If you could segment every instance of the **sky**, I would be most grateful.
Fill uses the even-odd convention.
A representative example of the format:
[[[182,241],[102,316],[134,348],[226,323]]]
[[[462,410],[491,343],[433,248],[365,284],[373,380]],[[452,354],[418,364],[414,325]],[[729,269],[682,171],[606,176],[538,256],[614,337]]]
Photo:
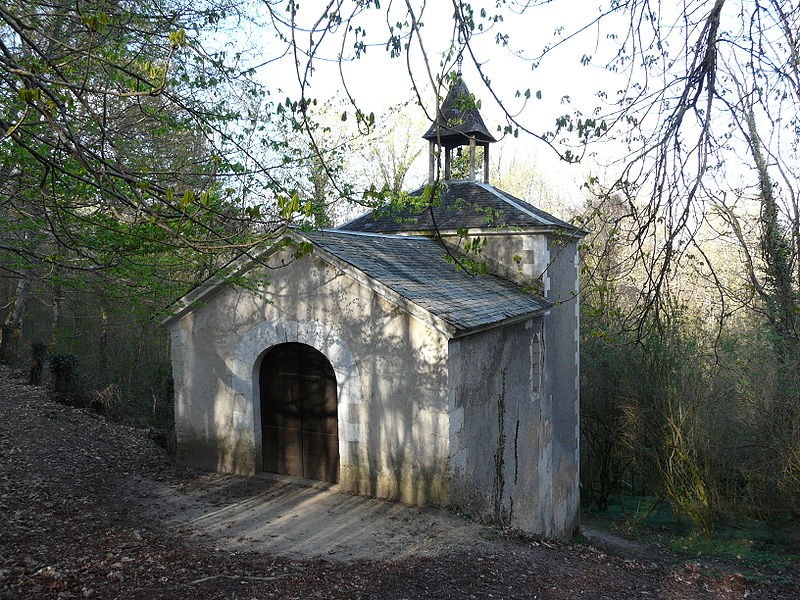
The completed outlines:
[[[472,37],[470,44],[475,57],[466,56],[463,62],[463,77],[471,91],[481,102],[481,113],[490,131],[503,140],[492,149],[492,157],[502,157],[508,165],[535,162],[535,170],[572,204],[582,203],[583,195],[580,185],[589,174],[599,170],[596,161],[589,159],[581,166],[566,165],[547,145],[521,130],[518,138],[496,132],[496,128],[505,124],[504,116],[492,93],[502,99],[507,110],[517,115],[526,128],[539,135],[553,128],[557,117],[571,111],[574,105],[595,105],[594,91],[613,85],[616,77],[603,68],[601,54],[610,55],[613,45],[605,41],[597,29],[587,29],[579,38],[554,51],[533,70],[530,59],[546,44],[554,45],[566,32],[594,19],[598,11],[593,3],[571,2],[571,15],[563,15],[563,2],[515,13],[520,8],[512,1],[503,21]],[[452,3],[444,0],[427,1],[420,17],[422,23],[419,38],[412,40],[410,51],[392,59],[385,47],[387,24],[405,20],[405,3],[382,1],[380,10],[370,8],[352,22],[350,31],[343,25],[323,37],[318,34],[313,38],[319,42],[305,93],[320,99],[345,98],[347,90],[365,113],[374,112],[379,119],[399,103],[415,99],[409,70],[423,94],[422,102],[428,112],[435,107],[435,95],[430,85],[429,67],[433,76],[442,71],[442,60],[453,36]],[[246,26],[237,42],[254,48],[253,63],[270,62],[258,72],[264,82],[295,98],[299,91],[294,56],[283,54],[286,44],[275,38],[274,29],[263,11],[254,19],[264,27]],[[306,46],[310,38],[307,31],[320,16],[323,3],[316,0],[305,0],[297,17],[298,44]],[[366,50],[359,59],[338,61],[339,54],[352,55],[355,28],[365,31]],[[477,16],[484,7],[490,16],[496,3],[492,2],[473,2]],[[473,61],[477,61],[491,81],[491,90],[484,85]],[[596,57],[587,64],[580,63],[583,55]],[[508,45],[498,44],[498,36],[507,36]],[[417,170],[427,171],[424,155]],[[306,67],[306,58],[300,55],[300,71]],[[425,114],[419,106],[403,109]],[[530,99],[524,103],[525,90],[530,90]]]
[[[684,86],[687,64],[694,60],[693,47],[686,47],[685,38],[698,39],[712,3],[707,0],[685,0],[681,4],[634,2],[643,20],[631,28],[626,11],[603,18],[601,25],[592,22],[601,14],[597,2],[569,0],[476,0],[471,3],[476,15],[493,13],[497,4],[502,5],[504,20],[493,25],[477,16],[487,30],[473,35],[468,46],[475,53],[464,58],[463,79],[482,104],[481,112],[490,132],[507,123],[497,98],[522,126],[519,137],[506,136],[492,151],[493,156],[501,156],[518,165],[523,161],[534,161],[536,170],[550,178],[554,186],[576,189],[590,174],[612,181],[624,166],[630,152],[624,141],[594,144],[579,166],[566,165],[548,145],[534,136],[554,129],[557,118],[580,109],[584,117],[611,112],[620,92],[636,91],[626,76],[607,67],[621,47],[630,52],[632,42],[653,61],[645,70],[638,64],[621,65],[624,70],[630,68],[653,95],[672,82],[677,95]],[[325,2],[318,0],[302,0],[293,31],[300,50],[314,42],[314,62],[308,65],[306,56],[286,54],[286,41],[278,39],[266,5],[286,16],[287,0],[270,0],[268,5],[256,4],[250,25],[240,24],[223,43],[250,49],[249,64],[259,64],[258,77],[278,94],[299,97],[295,57],[301,72],[309,65],[306,94],[322,101],[343,100],[348,92],[365,113],[374,112],[378,119],[397,110],[396,104],[412,100],[412,77],[421,93],[421,105],[404,108],[419,115],[431,114],[437,100],[428,80],[456,66],[452,57],[443,67],[442,58],[453,38],[453,3],[447,0],[338,0],[344,8],[360,5],[363,9],[350,24],[346,21],[321,35]],[[746,45],[751,26],[748,16],[752,8],[745,0],[726,2],[725,25],[732,39],[720,49],[735,49],[737,39]],[[408,31],[406,4],[414,5],[421,24],[408,52],[404,48],[399,57],[390,58],[385,46],[390,25],[402,33]],[[660,124],[680,100],[669,88],[664,95],[643,96],[639,112],[646,125]],[[654,47],[649,17],[657,24],[661,36],[658,48]],[[356,38],[367,44],[361,58],[352,59]],[[491,81],[491,87],[485,86],[474,62]],[[293,30],[278,23],[278,32],[288,37]],[[543,48],[552,48],[541,62],[534,60]],[[616,130],[623,134],[634,129],[624,122]],[[703,117],[695,112],[689,116],[695,123]],[[682,127],[694,136],[687,118]],[[662,42],[667,54],[659,56]],[[647,10],[659,11],[651,18]],[[579,154],[581,147],[568,148]]]

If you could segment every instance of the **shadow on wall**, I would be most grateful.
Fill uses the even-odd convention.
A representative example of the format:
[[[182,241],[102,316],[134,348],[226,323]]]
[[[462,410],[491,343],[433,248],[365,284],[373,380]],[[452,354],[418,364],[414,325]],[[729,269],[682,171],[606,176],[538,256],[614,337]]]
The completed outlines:
[[[179,457],[182,461],[220,471],[251,474],[263,469],[261,411],[258,380],[260,359],[272,345],[282,342],[306,343],[324,352],[336,371],[338,395],[338,429],[342,487],[357,493],[396,498],[415,504],[447,503],[448,412],[447,373],[447,338],[345,275],[309,256],[281,269],[269,271],[270,283],[261,296],[245,290],[225,289],[183,319],[188,327],[184,363],[187,376],[178,409]],[[237,364],[236,348],[253,327],[263,327],[266,337],[252,356],[250,365]],[[344,370],[330,354],[348,349],[352,368]],[[236,390],[233,384],[245,369],[250,375],[249,390]],[[298,331],[312,332],[322,340],[297,339]]]

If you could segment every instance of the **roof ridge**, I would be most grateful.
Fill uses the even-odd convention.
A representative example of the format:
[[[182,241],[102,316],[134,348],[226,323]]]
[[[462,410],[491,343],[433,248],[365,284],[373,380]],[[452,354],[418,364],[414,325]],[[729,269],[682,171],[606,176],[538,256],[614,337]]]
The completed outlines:
[[[514,208],[535,219],[543,221],[543,225],[550,226],[555,226],[555,223],[523,206],[514,200],[512,200],[513,196],[508,195],[504,192],[495,187],[490,184],[483,182],[474,182]],[[519,202],[524,202],[521,198]]]
[[[421,236],[412,236],[396,234],[365,232],[349,230],[345,230],[337,228],[321,228],[316,230],[312,230],[306,233],[322,232],[327,233],[349,235],[355,236],[384,238],[401,239],[407,239],[418,238]],[[346,223],[341,226],[344,227],[350,223]],[[301,235],[305,232],[302,231],[298,231]]]

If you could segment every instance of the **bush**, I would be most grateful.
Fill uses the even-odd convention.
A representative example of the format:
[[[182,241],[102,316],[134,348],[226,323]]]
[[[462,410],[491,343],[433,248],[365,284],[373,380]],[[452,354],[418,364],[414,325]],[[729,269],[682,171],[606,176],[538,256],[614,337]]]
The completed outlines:
[[[619,494],[665,498],[676,513],[687,516],[698,530],[711,536],[715,522],[744,516],[775,521],[800,518],[800,363],[783,349],[779,353],[769,341],[768,331],[741,323],[715,338],[691,321],[678,319],[642,339],[613,326],[613,321],[589,314],[584,320],[582,371],[582,485],[586,499],[602,509]]]

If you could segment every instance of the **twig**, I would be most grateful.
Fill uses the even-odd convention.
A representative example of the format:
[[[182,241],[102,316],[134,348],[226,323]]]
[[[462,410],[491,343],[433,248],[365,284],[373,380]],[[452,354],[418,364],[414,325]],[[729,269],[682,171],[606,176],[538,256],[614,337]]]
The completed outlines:
[[[216,579],[244,580],[261,581],[275,581],[287,577],[289,574],[284,574],[273,576],[261,576],[239,575],[234,575],[219,574],[204,577],[188,582],[166,587],[156,587],[142,588],[142,591],[151,591],[183,588],[198,585]]]

